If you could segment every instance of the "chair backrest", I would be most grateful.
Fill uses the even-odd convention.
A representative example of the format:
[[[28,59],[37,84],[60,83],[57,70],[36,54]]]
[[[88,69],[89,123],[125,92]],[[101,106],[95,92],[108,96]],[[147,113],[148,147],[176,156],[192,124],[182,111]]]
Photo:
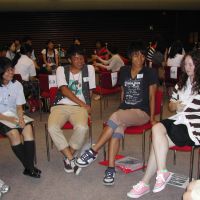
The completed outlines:
[[[52,106],[54,102],[58,89],[57,87],[51,87],[49,91],[50,99],[50,105]]]
[[[40,91],[43,92],[45,91],[46,92],[50,91],[49,90],[49,85],[48,74],[39,74],[38,80],[39,78],[39,83]]]
[[[20,74],[14,74],[14,77],[13,78],[21,83],[23,82],[22,78]]]
[[[162,118],[163,104],[163,92],[161,90],[157,90],[155,96],[155,115],[158,115],[159,113],[160,117],[160,121]]]
[[[119,72],[116,72],[117,78],[116,76],[117,80],[116,79],[117,84],[114,86],[113,87],[112,76],[112,72],[103,72],[99,74],[99,85],[103,88],[107,89],[111,89],[115,87],[119,87],[118,86]]]
[[[173,86],[177,83],[182,72],[181,69],[181,67],[178,67],[177,70],[177,79],[175,79],[171,78],[170,74],[171,72],[170,71],[171,67],[170,66],[166,66],[164,67],[165,73],[165,77],[164,78],[165,84],[171,84]]]

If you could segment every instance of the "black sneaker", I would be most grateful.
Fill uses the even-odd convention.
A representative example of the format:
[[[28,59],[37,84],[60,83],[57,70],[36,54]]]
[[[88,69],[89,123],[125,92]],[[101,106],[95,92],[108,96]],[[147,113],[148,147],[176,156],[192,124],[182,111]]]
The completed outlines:
[[[114,183],[114,178],[116,173],[115,169],[113,169],[107,168],[105,172],[105,175],[103,180],[103,184],[106,185],[113,185]]]
[[[64,161],[64,165],[65,167],[64,168],[65,172],[70,173],[76,173],[74,174],[79,175],[81,171],[81,167],[80,169],[75,163],[75,159],[74,157],[71,161],[66,158],[67,159],[62,160]]]

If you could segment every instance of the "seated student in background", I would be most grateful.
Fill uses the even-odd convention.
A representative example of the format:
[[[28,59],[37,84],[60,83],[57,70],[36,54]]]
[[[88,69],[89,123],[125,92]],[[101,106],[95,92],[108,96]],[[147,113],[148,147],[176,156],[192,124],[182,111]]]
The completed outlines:
[[[95,82],[95,73],[93,65],[86,65],[84,59],[84,50],[79,46],[71,46],[68,50],[69,59],[71,64],[65,67],[59,66],[56,71],[57,84],[59,89],[56,97],[54,105],[51,109],[51,112],[48,121],[48,130],[53,141],[58,150],[64,155],[64,167],[65,172],[70,173],[75,173],[77,176],[81,170],[75,163],[74,153],[81,148],[85,140],[85,137],[88,131],[88,114],[91,110],[91,101],[92,89],[96,87]],[[74,126],[73,133],[71,137],[68,142],[63,134],[62,126],[68,121]]]
[[[58,53],[57,49],[54,48],[54,44],[52,40],[48,40],[46,43],[46,48],[42,50],[41,54],[42,54],[43,63],[44,63],[42,68],[41,69],[41,73],[52,73],[52,70],[54,70],[58,67],[59,61],[58,57]]]
[[[39,95],[38,81],[37,80],[36,75],[36,71],[34,63],[32,59],[31,60],[32,47],[28,44],[22,44],[21,48],[20,49],[20,53],[17,53],[14,59],[13,58],[13,63],[15,70],[15,74],[20,74],[22,78],[23,82],[24,92],[26,99],[35,98],[33,99],[38,99]]]
[[[0,126],[0,132],[3,136],[7,136],[10,142],[12,150],[17,157],[25,168],[23,174],[36,178],[40,178],[41,171],[34,166],[35,147],[35,143],[33,135],[32,127],[30,123],[26,124],[24,120],[24,114],[22,106],[26,102],[25,99],[22,85],[17,81],[13,80],[14,70],[11,61],[7,58],[2,57],[0,60],[0,121],[1,119]],[[23,137],[23,144],[22,141],[21,134]],[[15,115],[11,115],[11,113]]]
[[[22,78],[23,81],[28,81],[36,79],[36,71],[34,63],[31,58],[32,48],[31,46],[27,44],[23,44],[20,48],[20,54],[19,52],[13,60],[13,64],[15,68],[15,74],[20,74]]]
[[[158,82],[156,72],[152,69],[145,67],[144,66],[145,57],[146,53],[146,47],[142,41],[135,41],[130,44],[128,51],[129,57],[132,62],[132,66],[125,66],[121,68],[120,73],[119,83],[122,89],[121,98],[121,103],[118,110],[111,115],[107,122],[107,126],[103,130],[103,131],[95,145],[91,148],[85,151],[80,158],[77,159],[76,164],[80,167],[86,167],[96,159],[98,152],[103,145],[107,142],[109,142],[109,148],[108,152],[109,156],[109,163],[108,167],[105,172],[105,175],[103,181],[103,185],[114,185],[115,169],[115,158],[119,150],[120,145],[120,141],[124,136],[124,130],[129,126],[135,126],[145,124],[150,120],[153,124],[155,122],[154,118],[155,98],[155,94]]]
[[[185,146],[185,145],[189,146],[200,145],[200,139],[199,125],[200,121],[199,117],[200,105],[200,51],[193,51],[193,52],[186,54],[183,59],[182,64],[183,73],[178,83],[175,87],[173,91],[172,97],[169,104],[169,110],[177,113],[177,114],[154,125],[152,129],[152,145],[151,149],[148,163],[147,168],[145,174],[141,180],[138,184],[134,185],[130,192],[127,193],[128,197],[133,198],[138,198],[150,192],[150,188],[149,184],[151,179],[157,171],[156,182],[154,186],[153,191],[155,193],[162,191],[165,187],[171,176],[171,173],[167,170],[166,163],[167,154],[169,147],[176,146]]]
[[[40,69],[40,67],[37,63],[34,49],[32,48],[31,57],[30,55],[30,57],[33,61],[36,69],[37,75],[39,73]],[[27,44],[31,46],[32,47],[32,42],[32,38],[29,36],[25,36],[22,41],[24,43],[22,44]]]
[[[108,60],[110,57],[110,56],[106,47],[105,46],[104,44],[103,46],[103,42],[99,40],[97,40],[95,45],[96,47],[96,49],[94,51],[94,55],[98,55],[97,56],[104,60]]]
[[[172,67],[180,67],[181,62],[184,56],[183,46],[181,42],[182,41],[175,41],[169,49],[169,51],[167,61],[167,66]]]
[[[200,198],[200,180],[196,180],[191,182],[190,182],[188,186],[187,185],[187,190],[184,194],[183,196],[183,200],[199,200]]]
[[[0,57],[6,57],[7,50],[7,46],[3,44],[1,45],[0,46]]]
[[[122,66],[124,66],[124,62],[123,61],[118,53],[117,47],[113,46],[110,46],[106,49],[108,50],[108,54],[112,57],[108,60],[104,60],[98,56],[95,57],[97,62],[96,62],[95,67],[101,69],[99,70],[103,69],[110,70],[113,72],[119,71]],[[98,63],[99,60],[100,63]]]
[[[16,49],[14,41],[12,41],[8,44],[8,48],[6,53],[6,57],[10,59],[11,60],[13,60],[15,56],[16,52]]]

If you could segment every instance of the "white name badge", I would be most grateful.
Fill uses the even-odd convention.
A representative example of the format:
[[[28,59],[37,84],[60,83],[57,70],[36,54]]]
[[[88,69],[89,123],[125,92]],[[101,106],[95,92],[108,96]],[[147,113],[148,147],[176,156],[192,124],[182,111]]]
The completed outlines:
[[[143,78],[143,74],[137,74],[137,78],[139,79]]]
[[[83,81],[85,82],[89,82],[89,77],[83,77]]]
[[[48,75],[49,83],[49,89],[52,87],[57,87],[57,84],[56,75]]]

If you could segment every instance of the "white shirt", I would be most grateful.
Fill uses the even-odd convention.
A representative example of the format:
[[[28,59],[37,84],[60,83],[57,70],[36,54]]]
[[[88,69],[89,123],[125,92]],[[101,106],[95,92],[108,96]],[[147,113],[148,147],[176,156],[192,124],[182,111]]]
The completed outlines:
[[[8,85],[0,87],[0,113],[5,113],[3,112],[11,111],[15,113],[16,113],[16,106],[18,105],[22,105],[26,103],[23,90],[22,84],[20,82],[16,81],[13,83],[11,80]]]
[[[47,63],[51,64],[53,64],[51,65],[56,64],[55,61],[56,59],[54,57],[54,53],[51,54],[47,53]],[[44,49],[40,52],[44,55],[46,55],[46,49]],[[58,55],[58,53],[57,49],[52,50],[55,51],[55,55]],[[44,66],[46,66],[45,64]]]
[[[180,54],[176,54],[174,58],[168,58],[167,61],[167,66],[174,67],[180,67],[181,62],[184,55]]]
[[[15,58],[15,53],[13,53],[13,52],[8,50],[6,53],[6,57],[10,59],[11,60],[13,60],[14,56]]]
[[[173,102],[180,101],[182,102],[182,104],[186,105],[183,111],[186,109],[187,105],[191,103],[191,101],[194,97],[197,94],[192,94],[192,85],[190,80],[189,77],[186,83],[186,88],[183,87],[182,90],[178,90],[177,93],[173,92],[172,95],[172,99],[169,100]],[[184,116],[182,112],[176,112],[178,113],[169,118],[170,119],[171,119],[175,120],[174,124],[183,124],[185,123]],[[175,88],[178,89],[178,87],[176,84]]]
[[[122,66],[124,66],[124,63],[120,56],[117,54],[115,56],[114,54],[111,58],[111,59],[108,60],[108,64],[109,64],[107,67],[107,69],[112,71],[113,72],[119,71]]]
[[[29,77],[33,77],[36,76],[36,72],[34,62],[29,57],[25,55],[21,55],[21,56],[16,65],[15,66],[15,74],[20,74],[22,78],[22,80],[27,81],[29,81]]]
[[[67,83],[64,72],[64,68],[61,66],[59,66],[56,71],[56,76],[58,88],[64,85],[68,86],[68,87],[78,98],[84,102],[85,102],[85,99],[82,92],[82,73],[80,72],[76,74],[72,74],[70,71],[69,83]],[[83,77],[83,81],[88,82],[89,82],[89,89],[92,89],[96,87],[95,76],[95,71],[93,66],[91,65],[87,65],[88,69],[88,77]],[[69,99],[69,98],[66,97],[64,98],[58,102],[58,104],[77,105],[77,104]]]

